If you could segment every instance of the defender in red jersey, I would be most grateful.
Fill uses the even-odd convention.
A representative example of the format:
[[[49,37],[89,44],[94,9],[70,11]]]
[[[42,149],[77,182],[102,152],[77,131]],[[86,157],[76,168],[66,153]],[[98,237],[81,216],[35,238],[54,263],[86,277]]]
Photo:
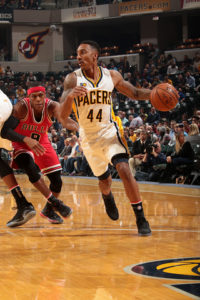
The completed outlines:
[[[48,138],[47,132],[52,123],[52,118],[57,118],[59,121],[59,112],[60,104],[51,100],[46,98],[45,87],[33,87],[28,90],[28,97],[18,102],[14,107],[13,116],[20,120],[17,126],[14,130],[21,139],[13,141],[14,152],[13,156],[14,162],[19,168],[24,169],[29,178],[30,182],[46,197],[47,202],[44,208],[41,212],[40,215],[47,218],[52,223],[62,223],[63,221],[61,217],[55,213],[55,210],[59,212],[63,217],[68,217],[72,212],[71,208],[65,205],[61,201],[56,198],[59,194],[62,186],[61,173],[61,166],[57,155]],[[77,123],[67,117],[63,126],[71,130],[78,130]],[[45,176],[46,174],[50,181],[50,188],[47,187],[39,172],[38,167]],[[3,135],[9,139],[9,135],[7,136]]]

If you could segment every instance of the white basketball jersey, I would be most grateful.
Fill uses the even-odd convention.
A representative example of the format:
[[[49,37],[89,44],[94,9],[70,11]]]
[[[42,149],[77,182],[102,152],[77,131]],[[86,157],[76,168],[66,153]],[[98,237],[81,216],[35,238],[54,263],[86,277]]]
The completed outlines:
[[[0,90],[0,132],[2,128],[2,127],[5,122],[10,116],[12,112],[13,107],[8,97]],[[6,139],[4,139],[0,137],[0,148],[4,148],[10,150],[12,149],[11,144],[11,142]]]
[[[85,133],[98,132],[104,129],[108,128],[109,124],[111,124],[111,113],[112,101],[111,94],[114,86],[109,70],[105,68],[98,67],[100,72],[100,76],[96,83],[86,76],[83,71],[79,69],[75,71],[77,78],[77,86],[84,86],[88,91],[87,95],[83,97],[78,97],[75,99],[73,108],[74,110],[80,126],[80,129],[83,129]]]

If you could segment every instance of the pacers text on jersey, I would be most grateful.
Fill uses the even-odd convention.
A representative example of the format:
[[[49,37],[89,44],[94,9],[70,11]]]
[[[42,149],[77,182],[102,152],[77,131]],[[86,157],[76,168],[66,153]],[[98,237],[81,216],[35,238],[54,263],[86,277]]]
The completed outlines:
[[[111,104],[111,92],[99,90],[91,90],[93,91],[89,91],[86,96],[78,97],[77,98],[78,107],[80,107],[82,105],[99,104]]]

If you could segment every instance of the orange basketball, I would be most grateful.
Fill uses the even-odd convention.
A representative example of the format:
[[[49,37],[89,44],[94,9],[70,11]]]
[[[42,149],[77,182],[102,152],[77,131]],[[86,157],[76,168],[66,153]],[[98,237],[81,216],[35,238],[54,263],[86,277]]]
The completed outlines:
[[[170,84],[166,83],[161,83],[154,87],[152,91],[151,90],[150,99],[151,103],[157,110],[162,111],[169,111],[171,110],[177,105],[179,97],[178,91]]]

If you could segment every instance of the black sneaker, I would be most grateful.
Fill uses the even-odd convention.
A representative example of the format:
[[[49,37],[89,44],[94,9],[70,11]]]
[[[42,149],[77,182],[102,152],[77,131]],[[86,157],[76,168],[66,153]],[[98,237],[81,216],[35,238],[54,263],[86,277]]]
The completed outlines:
[[[17,212],[13,218],[9,221],[8,221],[6,225],[9,227],[16,227],[22,225],[28,221],[36,215],[36,212],[32,204],[31,203],[21,208],[18,208]]]
[[[57,199],[58,198],[53,197],[52,199],[48,199],[48,201],[52,206],[55,211],[59,212],[61,216],[65,218],[69,217],[72,213],[72,209],[69,206],[65,205],[62,201]]]
[[[51,204],[47,203],[43,209],[40,213],[41,218],[42,217],[47,218],[47,220],[51,223],[58,224],[62,224],[63,222],[62,218],[57,214],[55,213],[54,209],[53,209]]]
[[[118,210],[115,203],[114,198],[109,198],[111,199],[103,199],[104,201],[105,206],[107,214],[112,220],[116,220],[120,217],[119,216]]]
[[[148,221],[143,217],[142,217],[138,219],[136,223],[138,228],[138,235],[143,236],[147,236],[151,235],[151,231]]]

